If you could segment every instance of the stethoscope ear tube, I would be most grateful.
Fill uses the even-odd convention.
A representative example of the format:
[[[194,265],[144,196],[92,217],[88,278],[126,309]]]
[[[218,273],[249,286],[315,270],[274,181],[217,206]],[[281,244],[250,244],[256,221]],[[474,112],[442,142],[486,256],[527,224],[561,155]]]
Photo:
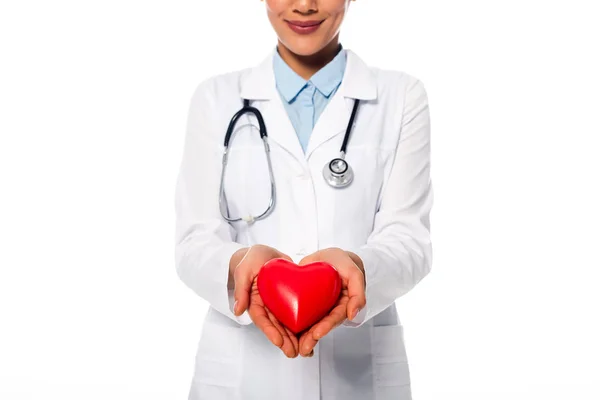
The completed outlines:
[[[244,221],[249,224],[266,217],[273,211],[276,202],[275,199],[276,195],[274,175],[270,155],[270,150],[266,128],[263,117],[259,110],[253,107],[249,106],[249,100],[244,98],[244,107],[235,113],[229,124],[224,141],[224,150],[222,158],[222,167],[220,183],[219,204],[220,212],[223,218],[230,222]],[[271,195],[266,210],[257,216],[248,215],[236,218],[230,218],[229,213],[228,204],[225,192],[224,184],[227,164],[228,164],[228,155],[229,145],[234,128],[239,118],[248,112],[253,113],[258,119],[260,135],[264,145],[265,153],[267,160],[270,179]]]
[[[249,102],[248,99],[244,99],[244,107],[234,114],[228,126],[224,140],[224,146],[227,150],[233,131],[238,119],[246,113],[250,112],[254,114],[258,120],[260,136],[264,139],[267,135],[266,127],[262,115],[259,110],[254,107],[249,106]]]
[[[343,154],[345,154],[351,131],[359,104],[359,99],[355,99],[352,112],[351,115],[346,131],[340,151]]]

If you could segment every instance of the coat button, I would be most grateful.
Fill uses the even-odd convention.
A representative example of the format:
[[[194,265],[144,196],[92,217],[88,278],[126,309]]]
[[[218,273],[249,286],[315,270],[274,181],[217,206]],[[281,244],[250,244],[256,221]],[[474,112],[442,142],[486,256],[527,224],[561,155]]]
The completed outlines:
[[[309,180],[310,178],[310,173],[307,171],[301,171],[297,176],[298,179],[305,180]]]

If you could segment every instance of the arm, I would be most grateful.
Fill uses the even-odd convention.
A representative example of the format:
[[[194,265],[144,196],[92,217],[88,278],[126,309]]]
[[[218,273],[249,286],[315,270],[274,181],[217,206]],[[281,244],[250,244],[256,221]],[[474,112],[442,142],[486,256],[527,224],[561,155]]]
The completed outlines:
[[[175,236],[175,259],[177,272],[181,280],[192,290],[218,311],[233,320],[244,325],[250,324],[251,320],[246,312],[238,317],[233,312],[233,284],[230,270],[242,259],[244,245],[235,242],[235,232],[232,226],[221,217],[218,201],[222,163],[222,132],[215,128],[212,115],[215,114],[208,80],[199,85],[192,97],[189,109],[183,154],[176,185],[175,202],[176,223]]]
[[[344,325],[354,327],[360,326],[370,319],[390,306],[400,297],[408,292],[429,273],[432,263],[432,246],[430,238],[430,213],[433,203],[433,193],[430,175],[430,122],[428,100],[424,85],[418,80],[414,80],[407,89],[400,136],[393,164],[386,186],[383,191],[380,207],[375,217],[374,228],[365,245],[352,249],[347,249],[352,258],[360,258],[354,262],[364,271],[366,282],[366,305],[352,321],[345,321]]]

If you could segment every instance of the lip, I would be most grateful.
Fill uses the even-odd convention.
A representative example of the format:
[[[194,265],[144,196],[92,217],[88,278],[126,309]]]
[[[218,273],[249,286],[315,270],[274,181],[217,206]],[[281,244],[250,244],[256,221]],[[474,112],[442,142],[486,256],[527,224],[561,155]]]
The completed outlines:
[[[317,30],[320,26],[324,20],[298,21],[300,20],[286,20],[286,22],[291,29],[295,32],[301,34],[308,34],[313,32]]]

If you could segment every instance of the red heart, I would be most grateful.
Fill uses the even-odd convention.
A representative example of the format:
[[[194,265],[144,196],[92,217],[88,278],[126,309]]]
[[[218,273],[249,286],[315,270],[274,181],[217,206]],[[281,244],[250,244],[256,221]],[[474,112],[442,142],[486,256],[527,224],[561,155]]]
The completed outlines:
[[[308,328],[327,315],[337,302],[341,291],[341,279],[336,269],[330,264],[323,262],[316,262],[301,266],[281,258],[277,258],[265,263],[259,272],[257,284],[259,293],[264,304],[279,321],[293,332],[297,334]]]

